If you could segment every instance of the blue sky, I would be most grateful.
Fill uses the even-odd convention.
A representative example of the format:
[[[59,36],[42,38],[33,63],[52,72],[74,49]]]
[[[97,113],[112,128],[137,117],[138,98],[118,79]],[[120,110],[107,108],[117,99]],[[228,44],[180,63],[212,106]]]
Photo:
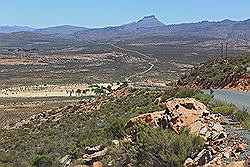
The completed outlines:
[[[207,20],[222,20],[226,18],[234,20],[242,20],[250,18],[250,0],[0,0],[0,25],[26,25],[36,27],[42,27],[67,24],[74,25],[78,25],[88,27],[101,27],[113,25],[119,25],[139,20],[144,16],[154,14],[160,20],[166,24],[180,23]]]

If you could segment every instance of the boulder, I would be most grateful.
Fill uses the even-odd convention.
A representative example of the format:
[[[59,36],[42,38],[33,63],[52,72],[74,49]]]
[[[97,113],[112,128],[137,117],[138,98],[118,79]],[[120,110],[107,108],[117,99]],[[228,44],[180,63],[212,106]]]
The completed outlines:
[[[186,159],[183,165],[188,167],[191,166],[189,167],[194,166],[194,160],[190,159],[192,158],[187,158],[189,159]]]
[[[65,156],[59,160],[59,163],[62,164],[66,164],[71,158],[71,156],[69,155],[67,155]]]
[[[194,135],[199,134],[199,133],[202,128],[205,128],[205,125],[200,121],[198,121],[188,126],[189,131],[190,129],[189,133]]]
[[[90,160],[89,161],[97,159],[106,155],[108,151],[108,148],[104,148],[103,150],[95,152],[92,154],[87,154],[83,155],[83,158],[86,162],[86,160]]]
[[[95,162],[94,162],[92,167],[103,167],[103,164],[99,161]]]
[[[174,130],[175,132],[179,134],[180,130],[185,127],[189,129],[191,134],[195,134],[195,135],[199,134],[199,132],[205,125],[203,124],[204,118],[208,116],[209,112],[204,104],[199,102],[192,98],[175,98],[166,102],[166,109],[165,111],[150,113],[143,114],[137,117],[130,119],[125,126],[125,128],[128,128],[134,125],[135,122],[139,120],[147,124],[152,127],[157,127],[170,128]]]
[[[148,113],[140,115],[137,117],[130,119],[125,126],[126,129],[133,126],[136,121],[141,121],[153,127],[157,126],[156,122],[154,122],[164,115],[164,111],[162,111],[160,112]]]
[[[217,153],[217,152],[212,146],[208,146],[207,149],[209,149],[213,155]]]
[[[244,152],[246,145],[242,143],[236,145],[235,153],[241,152],[240,153]]]
[[[119,145],[119,141],[117,140],[112,140],[112,144],[115,146],[118,146]]]
[[[208,130],[208,129],[205,125],[204,127],[200,129],[199,133],[200,135],[204,135],[205,136]]]
[[[226,165],[224,166],[226,167],[245,167],[246,166],[245,161],[235,161],[230,163]]]
[[[224,152],[223,155],[226,159],[229,159],[230,157],[230,152]]]
[[[202,121],[203,119],[204,114],[207,115],[208,115],[208,111],[206,110],[206,106],[202,103],[199,102],[192,98],[176,98],[172,100],[171,100],[166,103],[166,108],[165,115],[167,115],[169,126],[177,132],[178,132],[184,127],[188,127],[188,126],[192,128],[191,125],[198,121]],[[198,129],[201,128],[201,124],[196,124]]]
[[[85,150],[85,154],[92,154],[98,151],[100,151],[101,147],[101,145],[99,145],[95,147],[86,147]]]
[[[196,161],[199,166],[204,165],[210,161],[211,159],[212,161],[212,155],[210,151],[205,149],[203,149],[197,156],[194,160]]]
[[[215,123],[212,128],[214,130],[218,132],[223,131],[223,127],[219,124],[221,123]]]
[[[209,137],[213,140],[216,140],[223,139],[227,137],[227,134],[224,132],[222,132],[212,131],[212,135]]]

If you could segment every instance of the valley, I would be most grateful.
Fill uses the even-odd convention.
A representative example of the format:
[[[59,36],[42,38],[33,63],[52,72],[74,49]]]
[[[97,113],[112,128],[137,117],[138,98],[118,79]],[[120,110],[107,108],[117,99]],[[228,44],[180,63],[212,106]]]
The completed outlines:
[[[205,43],[206,39],[201,40],[183,39],[169,39],[157,37],[159,38],[141,38],[135,41],[131,40],[116,41],[116,43],[108,42],[93,42],[75,45],[76,46],[68,46],[63,49],[56,48],[48,50],[46,44],[38,50],[16,49],[12,50],[4,49],[0,53],[0,65],[1,69],[0,78],[0,89],[1,113],[6,120],[1,126],[7,125],[6,122],[10,123],[42,111],[46,108],[52,108],[70,103],[75,104],[86,98],[91,98],[96,96],[95,89],[95,85],[106,88],[110,85],[114,91],[127,81],[130,87],[165,87],[177,81],[180,76],[188,72],[198,63],[205,60],[218,57],[220,51],[219,45],[214,45],[207,47],[199,44]],[[229,54],[232,55],[242,52],[240,48],[231,48]],[[11,104],[15,103],[15,107]],[[120,85],[116,86],[118,82]]]
[[[183,167],[210,166],[241,167],[248,163],[250,150],[249,144],[250,116],[247,103],[249,95],[250,31],[250,20],[234,21],[228,19],[220,21],[206,21],[168,25],[161,22],[152,14],[134,22],[122,25],[99,28],[90,28],[66,25],[42,28],[35,28],[24,26],[0,26],[0,167],[29,167],[33,166],[38,167],[95,167],[112,166],[127,167],[136,166]],[[244,92],[236,95],[238,90]]]

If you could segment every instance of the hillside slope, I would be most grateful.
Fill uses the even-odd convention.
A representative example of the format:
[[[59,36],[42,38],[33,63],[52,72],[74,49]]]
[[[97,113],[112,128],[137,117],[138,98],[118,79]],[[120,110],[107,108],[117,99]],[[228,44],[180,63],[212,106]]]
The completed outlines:
[[[242,139],[234,139],[226,140],[226,135],[224,129],[219,123],[224,119],[215,112],[219,110],[217,105],[216,110],[210,109],[216,113],[209,113],[204,104],[210,103],[211,97],[199,91],[191,89],[175,88],[163,90],[153,90],[128,88],[124,88],[107,95],[100,96],[95,99],[84,101],[79,104],[49,110],[13,124],[0,130],[0,166],[29,166],[42,167],[67,166],[84,165],[91,166],[97,164],[105,166],[169,166],[182,167],[184,162],[187,166],[200,166],[208,163],[213,164],[219,162],[222,164],[227,164],[229,159],[225,157],[220,157],[223,153],[232,154],[234,150],[239,156],[244,148],[239,151],[238,146],[232,142],[242,143]],[[204,140],[209,140],[209,146],[204,146]],[[215,148],[216,152],[212,152],[211,147]],[[225,150],[221,145],[227,145]],[[227,106],[230,110],[233,107]],[[211,152],[214,154],[211,158]],[[200,132],[202,127],[203,133]]]
[[[247,55],[242,55],[231,57],[227,59],[223,58],[220,58],[204,62],[200,64],[196,67],[189,73],[185,75],[178,81],[177,85],[182,86],[196,88],[207,89],[211,87],[216,88],[220,88],[236,90],[245,91],[250,91],[250,73],[249,69],[250,63],[250,54],[245,54]]]

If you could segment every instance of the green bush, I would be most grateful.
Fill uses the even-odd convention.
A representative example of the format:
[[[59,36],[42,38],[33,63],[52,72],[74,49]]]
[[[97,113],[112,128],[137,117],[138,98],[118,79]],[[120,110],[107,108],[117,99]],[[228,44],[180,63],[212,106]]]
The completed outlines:
[[[180,98],[193,97],[199,93],[200,93],[200,91],[195,89],[181,88],[179,88],[179,89],[175,96],[176,97]]]
[[[247,111],[245,111],[241,110],[243,111],[238,111],[235,113],[235,117],[237,121],[241,122],[241,123],[245,129],[248,129],[246,130],[250,131],[250,113]]]
[[[162,95],[164,101],[170,98],[175,97],[181,98],[185,98],[190,97],[188,98],[193,98],[205,104],[209,104],[207,103],[211,100],[211,96],[203,93],[202,91],[196,89],[182,88],[170,88],[172,89],[168,89],[163,93],[163,97]]]
[[[124,120],[121,120],[121,119],[114,122],[108,127],[104,130],[109,134],[113,136],[113,138],[117,138],[118,139],[123,137],[125,133],[124,132],[124,128],[126,121]]]
[[[80,134],[77,139],[76,144],[78,148],[85,148],[87,146],[94,147],[98,145],[106,145],[108,142],[110,138],[109,134],[108,134],[102,129],[93,129],[95,130],[84,131],[81,133]]]
[[[180,135],[176,134],[174,131],[167,129],[165,130],[161,128],[151,128],[147,126],[142,123],[137,123],[132,127],[127,130],[127,132],[133,135],[133,139],[134,143],[124,147],[129,148],[128,152],[133,161],[134,166],[157,166],[162,167],[160,166],[176,167],[181,166],[187,157],[191,156],[194,152],[198,152],[202,148],[204,144],[203,140],[199,137],[195,136],[190,136],[186,131],[182,131]]]
[[[37,167],[51,167],[53,164],[53,159],[51,157],[47,156],[40,156],[36,157],[33,163],[34,166]]]
[[[222,103],[222,102],[217,101],[216,103],[212,104],[211,108],[211,112],[214,113],[219,113],[223,115],[231,115],[235,112],[236,108],[233,104]]]
[[[203,104],[207,105],[211,99],[211,96],[207,94],[205,94],[202,92],[198,92],[192,97],[195,99],[201,102],[201,103],[205,103]]]

